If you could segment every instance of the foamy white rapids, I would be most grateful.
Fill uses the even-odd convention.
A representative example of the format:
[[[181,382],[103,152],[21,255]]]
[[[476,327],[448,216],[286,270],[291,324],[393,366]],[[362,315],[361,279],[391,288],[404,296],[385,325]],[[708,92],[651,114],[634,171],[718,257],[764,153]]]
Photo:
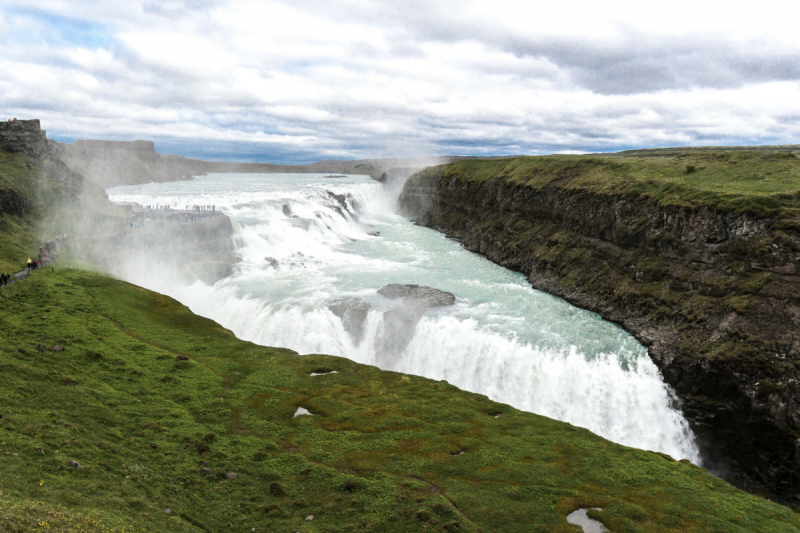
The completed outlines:
[[[238,258],[234,275],[215,284],[180,285],[171,271],[158,265],[129,263],[116,266],[115,273],[124,279],[169,295],[233,331],[240,338],[265,345],[287,347],[302,354],[323,353],[344,356],[361,363],[447,381],[463,389],[478,392],[515,407],[582,426],[613,441],[699,462],[699,455],[690,430],[645,348],[623,330],[593,314],[531,288],[522,275],[509,271],[467,251],[439,233],[416,226],[394,212],[395,199],[378,183],[360,176],[332,178],[319,174],[214,174],[191,181],[114,188],[107,191],[113,201],[184,208],[188,205],[213,205],[233,219]],[[389,338],[383,314],[399,304],[378,294],[376,290],[390,283],[414,283],[452,292],[458,298],[454,306],[428,309],[403,342]],[[333,312],[330,306],[345,299],[360,303],[367,316],[357,329]]]

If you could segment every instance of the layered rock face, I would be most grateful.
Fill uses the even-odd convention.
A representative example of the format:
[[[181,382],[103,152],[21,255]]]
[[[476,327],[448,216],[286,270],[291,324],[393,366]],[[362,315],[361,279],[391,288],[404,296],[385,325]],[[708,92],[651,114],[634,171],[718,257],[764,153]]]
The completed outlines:
[[[21,153],[38,159],[44,157],[48,152],[48,147],[45,130],[41,130],[40,122],[37,118],[32,120],[16,120],[0,122],[0,149],[14,153]]]
[[[418,223],[441,231],[499,264],[524,273],[534,286],[619,323],[646,345],[667,382],[675,389],[704,453],[707,467],[731,482],[750,491],[775,495],[787,502],[800,498],[800,315],[800,236],[774,219],[702,208],[666,206],[634,194],[605,194],[560,186],[558,181],[539,189],[498,177],[476,182],[444,166],[425,170],[409,179],[398,202],[401,208]]]

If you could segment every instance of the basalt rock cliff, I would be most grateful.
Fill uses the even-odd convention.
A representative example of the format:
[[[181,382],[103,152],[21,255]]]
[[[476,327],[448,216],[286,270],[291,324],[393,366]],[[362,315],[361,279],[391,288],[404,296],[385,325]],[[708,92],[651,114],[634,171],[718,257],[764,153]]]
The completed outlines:
[[[408,181],[399,200],[400,207],[419,224],[442,231],[495,262],[525,274],[533,286],[618,323],[648,347],[650,355],[678,395],[704,455],[706,467],[742,488],[790,502],[800,500],[800,271],[800,237],[797,208],[800,192],[761,196],[723,192],[745,172],[732,173],[737,162],[762,178],[774,171],[796,176],[798,162],[792,153],[744,154],[703,153],[656,161],[597,157],[523,158],[505,163],[472,161],[436,167],[419,172]],[[695,188],[682,184],[701,168],[710,177]],[[730,185],[710,186],[716,168],[732,176]],[[651,177],[675,172],[669,183]]]

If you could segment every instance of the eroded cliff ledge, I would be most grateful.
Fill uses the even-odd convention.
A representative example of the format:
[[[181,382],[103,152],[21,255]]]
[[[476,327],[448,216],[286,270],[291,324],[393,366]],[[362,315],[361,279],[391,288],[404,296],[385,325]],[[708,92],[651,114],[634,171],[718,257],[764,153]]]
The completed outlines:
[[[681,399],[683,409],[697,436],[708,467],[733,483],[754,492],[776,495],[786,502],[800,499],[800,386],[797,381],[800,366],[800,160],[790,151],[708,151],[641,157],[559,156],[483,161],[462,161],[421,171],[408,181],[398,203],[417,223],[442,231],[497,263],[526,274],[533,286],[621,324],[641,341]]]

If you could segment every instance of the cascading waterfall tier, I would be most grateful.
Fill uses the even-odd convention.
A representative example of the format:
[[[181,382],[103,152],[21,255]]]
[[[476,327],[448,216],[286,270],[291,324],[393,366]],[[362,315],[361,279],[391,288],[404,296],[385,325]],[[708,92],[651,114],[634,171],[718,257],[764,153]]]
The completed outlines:
[[[171,205],[174,210],[194,205],[213,205],[232,218],[235,227],[238,262],[233,275],[211,286],[200,282],[181,286],[175,273],[158,265],[130,262],[114,266],[114,273],[127,280],[174,297],[192,309],[232,330],[239,338],[266,345],[286,347],[302,353],[327,353],[392,370],[440,379],[522,409],[582,426],[615,442],[700,462],[691,431],[643,346],[617,326],[529,286],[522,275],[507,270],[463,249],[460,245],[431,230],[418,227],[393,212],[394,199],[380,184],[359,175],[334,178],[310,174],[215,174],[189,181],[122,187],[108,190],[111,200],[146,205]],[[412,297],[381,289],[393,284],[418,285],[454,295],[443,304],[419,306]]]

